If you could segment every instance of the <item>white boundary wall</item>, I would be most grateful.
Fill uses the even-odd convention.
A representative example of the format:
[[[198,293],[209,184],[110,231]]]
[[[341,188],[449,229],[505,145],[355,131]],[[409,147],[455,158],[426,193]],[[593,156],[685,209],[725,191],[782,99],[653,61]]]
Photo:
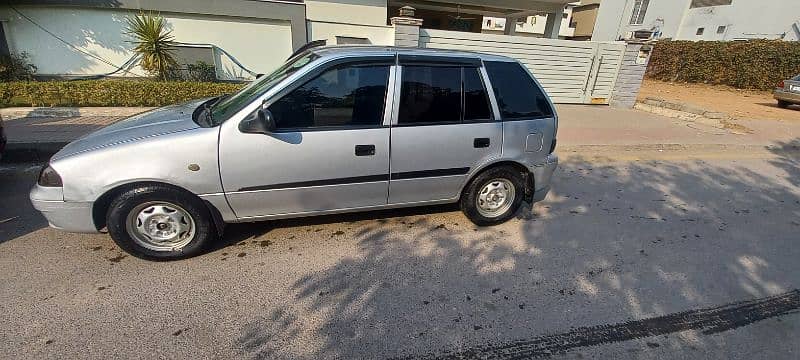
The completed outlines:
[[[608,104],[615,86],[626,47],[625,43],[605,42],[587,42],[500,35],[420,29],[419,47],[472,51],[506,56],[517,59],[528,67],[556,103],[593,104]]]

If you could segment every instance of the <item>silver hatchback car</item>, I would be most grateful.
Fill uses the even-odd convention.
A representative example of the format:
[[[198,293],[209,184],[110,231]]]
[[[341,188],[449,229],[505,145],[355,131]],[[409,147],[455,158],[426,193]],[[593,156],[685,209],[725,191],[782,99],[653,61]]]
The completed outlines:
[[[387,47],[320,47],[301,52],[269,76],[263,76],[237,93],[161,108],[126,119],[73,142],[52,157],[30,194],[34,207],[43,213],[52,227],[72,232],[97,232],[105,227],[118,246],[137,257],[154,260],[177,259],[199,254],[222,234],[224,224],[345,212],[460,202],[461,210],[478,226],[498,224],[512,218],[522,202],[544,199],[559,158],[555,155],[557,118],[553,104],[534,77],[516,59],[476,53]]]

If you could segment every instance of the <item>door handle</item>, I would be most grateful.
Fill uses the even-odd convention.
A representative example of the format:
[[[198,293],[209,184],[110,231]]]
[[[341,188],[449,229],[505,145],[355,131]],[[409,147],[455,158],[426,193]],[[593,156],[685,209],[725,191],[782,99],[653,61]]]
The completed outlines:
[[[358,156],[374,156],[376,152],[375,147],[375,145],[356,145],[355,148],[355,155]]]
[[[490,139],[488,138],[475,138],[473,144],[475,148],[486,148],[490,146]]]

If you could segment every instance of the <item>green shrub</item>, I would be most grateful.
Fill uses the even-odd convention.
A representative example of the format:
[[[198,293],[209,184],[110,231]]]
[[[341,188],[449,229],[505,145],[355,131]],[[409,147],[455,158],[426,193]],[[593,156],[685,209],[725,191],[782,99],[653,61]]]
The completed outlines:
[[[198,61],[193,64],[186,64],[185,67],[175,66],[167,69],[166,76],[167,80],[210,82],[218,81],[216,74],[215,66],[202,61]]]
[[[29,53],[23,52],[19,54],[4,55],[0,56],[0,80],[5,81],[32,80],[33,76],[37,69],[37,67],[30,62]]]
[[[795,42],[768,40],[711,42],[703,41],[696,42],[686,41],[661,41],[656,44],[650,59],[646,75],[648,78],[666,81],[702,83],[731,86],[746,89],[772,89],[779,81],[790,78],[800,73],[800,43]]]
[[[179,81],[167,82],[149,80],[82,80],[77,81],[15,82],[0,83],[0,94],[7,93],[15,94],[5,106],[163,106],[183,102],[188,100],[215,96],[221,94],[233,92],[241,88],[242,84],[198,82]]]

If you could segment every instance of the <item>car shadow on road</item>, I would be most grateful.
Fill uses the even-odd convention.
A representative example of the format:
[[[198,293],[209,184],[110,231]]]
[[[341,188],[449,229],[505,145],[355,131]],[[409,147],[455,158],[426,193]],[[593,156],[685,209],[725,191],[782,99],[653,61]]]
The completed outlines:
[[[29,191],[35,182],[42,165],[38,164],[3,164],[0,168],[0,244],[19,238],[48,226],[47,222],[43,216],[34,209],[28,197]]]
[[[458,204],[441,205],[362,212],[358,212],[277,220],[226,225],[223,238],[212,247],[210,251],[216,251],[240,244],[245,241],[252,241],[263,236],[268,236],[272,230],[277,229],[301,227],[328,224],[342,224],[366,221],[386,222],[394,218],[442,213],[448,212],[459,211]]]
[[[558,167],[551,196],[509,223],[489,228],[444,224],[425,216],[385,218],[383,214],[345,215],[369,220],[353,232],[359,250],[296,280],[286,296],[293,300],[278,309],[265,308],[263,315],[244,324],[237,342],[242,356],[254,358],[366,358],[394,356],[472,358],[524,358],[576,352],[583,356],[597,355],[595,345],[631,340],[630,355],[663,347],[675,356],[702,356],[716,353],[727,345],[723,339],[703,336],[743,326],[763,318],[755,314],[781,316],[797,311],[796,275],[800,270],[795,236],[800,228],[799,170],[796,152],[784,148],[765,170],[735,161],[720,164],[701,161],[645,161],[622,163],[607,160],[572,158]],[[255,225],[238,229],[233,242],[269,234],[273,226],[303,226],[311,222],[349,221],[335,217],[288,221],[280,225]],[[750,302],[783,305],[775,313],[747,305],[723,326],[715,306]],[[762,341],[791,343],[790,332],[778,330]],[[563,337],[539,337],[558,332],[566,333],[574,346],[560,348]],[[683,317],[674,314],[697,314],[697,324],[687,327]],[[637,335],[616,336],[635,327]],[[786,349],[775,348],[775,357]]]
[[[761,102],[763,103],[756,103],[756,105],[758,105],[779,109],[783,109],[777,106],[777,102],[773,102],[765,103]],[[800,105],[795,105],[793,104],[784,110],[800,110]]]

